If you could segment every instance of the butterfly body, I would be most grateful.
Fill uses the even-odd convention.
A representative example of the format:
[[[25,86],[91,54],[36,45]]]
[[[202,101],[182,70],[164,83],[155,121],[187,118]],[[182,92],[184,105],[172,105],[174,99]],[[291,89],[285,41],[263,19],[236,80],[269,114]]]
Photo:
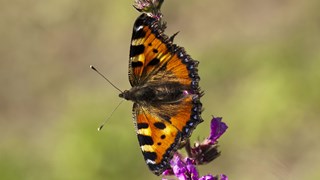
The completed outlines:
[[[146,84],[142,86],[135,86],[131,89],[123,92],[119,96],[127,100],[130,100],[139,104],[147,106],[157,106],[163,104],[168,104],[177,102],[182,101],[185,95],[184,96],[184,91],[186,88],[177,83],[160,83],[158,84]]]
[[[201,116],[202,106],[200,99],[202,95],[198,84],[200,79],[197,72],[198,61],[193,60],[185,51],[183,48],[172,43],[174,35],[170,38],[163,33],[165,26],[158,20],[150,17],[145,14],[141,14],[137,19],[134,25],[130,49],[129,72],[129,80],[132,88],[121,93],[120,97],[134,102],[133,109],[133,116],[139,143],[141,149],[145,160],[151,171],[157,175],[159,175],[169,167],[169,162],[175,152],[179,147],[183,141],[190,137],[191,133],[202,120]]]

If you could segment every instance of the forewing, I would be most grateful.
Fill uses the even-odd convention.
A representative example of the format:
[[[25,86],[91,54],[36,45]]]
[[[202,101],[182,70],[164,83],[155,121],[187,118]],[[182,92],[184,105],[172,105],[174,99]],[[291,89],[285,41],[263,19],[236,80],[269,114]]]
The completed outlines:
[[[150,73],[155,72],[160,68],[162,63],[168,60],[172,57],[172,53],[168,51],[167,43],[164,41],[170,41],[162,39],[159,35],[161,31],[161,24],[157,21],[144,14],[137,18],[134,25],[130,49],[129,72],[129,80],[132,86],[140,84],[145,82],[145,80],[149,78]]]
[[[173,81],[178,82],[184,85],[194,86],[193,90],[198,90],[198,82],[200,79],[197,73],[197,69],[198,61],[193,60],[190,56],[185,53],[184,49],[172,43],[173,38],[170,38],[163,33],[164,27],[159,21],[144,14],[138,17],[134,24],[130,49],[129,72],[129,80],[131,85],[134,86],[140,85],[146,83],[151,83],[154,81]]]

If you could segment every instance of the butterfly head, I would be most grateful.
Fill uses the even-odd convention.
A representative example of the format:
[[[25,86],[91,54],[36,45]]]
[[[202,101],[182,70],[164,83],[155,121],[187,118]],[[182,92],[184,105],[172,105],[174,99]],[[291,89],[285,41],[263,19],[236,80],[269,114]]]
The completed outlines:
[[[119,94],[119,97],[124,99],[129,100],[129,98],[128,95],[129,97],[128,93],[129,95],[128,90],[126,90],[122,92]]]

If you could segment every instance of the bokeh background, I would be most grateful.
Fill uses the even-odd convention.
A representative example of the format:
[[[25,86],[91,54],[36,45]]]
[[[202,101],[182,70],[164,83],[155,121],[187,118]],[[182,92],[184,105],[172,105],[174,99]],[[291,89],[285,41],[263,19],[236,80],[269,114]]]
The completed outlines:
[[[98,179],[161,179],[152,174],[146,166],[141,154],[131,118],[132,102],[125,102],[120,106],[102,131],[98,133],[97,128],[120,101],[116,90],[89,68],[92,63],[122,90],[130,88],[127,76],[129,46],[133,23],[139,13],[132,8],[133,0],[112,1],[100,0],[85,1],[65,0],[51,0],[47,1],[33,0],[1,0],[0,6],[0,179],[8,180],[61,179],[79,180]],[[226,0],[222,1],[214,0],[166,0],[162,8],[168,26],[166,33],[170,35],[180,30],[175,42],[184,47],[193,58],[200,61],[199,70],[202,88],[206,93],[202,100],[205,108],[202,116],[206,121],[197,127],[192,136],[192,140],[201,139],[208,135],[211,115],[222,116],[224,121],[229,125],[229,129],[220,140],[221,157],[212,163],[199,168],[202,175],[209,173],[223,173],[236,180],[304,179],[313,180],[320,179],[320,70],[320,1],[314,0],[303,1],[297,0]]]

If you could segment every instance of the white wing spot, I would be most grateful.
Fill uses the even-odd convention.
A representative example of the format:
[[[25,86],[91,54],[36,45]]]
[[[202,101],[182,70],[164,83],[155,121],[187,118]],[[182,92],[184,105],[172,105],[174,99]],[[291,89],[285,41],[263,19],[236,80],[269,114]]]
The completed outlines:
[[[149,159],[147,159],[146,162],[148,164],[156,164],[156,162]]]

